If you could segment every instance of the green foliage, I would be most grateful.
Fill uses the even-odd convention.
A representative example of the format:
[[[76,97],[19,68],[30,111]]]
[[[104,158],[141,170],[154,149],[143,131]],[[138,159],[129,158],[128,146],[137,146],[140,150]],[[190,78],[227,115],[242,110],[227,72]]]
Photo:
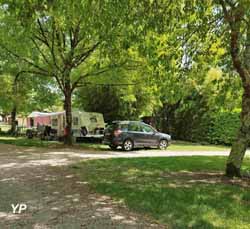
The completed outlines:
[[[0,109],[10,111],[13,104],[18,105],[18,109],[25,112],[35,109],[41,110],[47,107],[51,108],[54,104],[62,105],[57,101],[65,96],[64,101],[73,94],[74,105],[89,111],[97,111],[103,113],[107,121],[118,119],[137,119],[141,116],[159,116],[159,128],[171,133],[178,138],[196,141],[204,141],[228,144],[232,141],[233,130],[225,133],[217,127],[223,118],[216,117],[221,111],[230,112],[241,105],[242,85],[236,74],[232,71],[229,52],[230,48],[228,40],[229,31],[224,19],[221,5],[209,0],[203,1],[187,1],[183,0],[174,2],[160,1],[118,1],[110,0],[106,1],[96,0],[53,1],[23,0],[14,3],[10,0],[1,1],[0,14],[1,22],[0,26],[1,70],[6,74],[13,76],[23,69],[30,73],[34,78],[21,79],[18,95],[11,96],[5,91],[12,91],[10,82],[0,82],[0,86],[5,89],[0,92]],[[239,1],[246,9],[248,5],[247,1]],[[107,86],[110,84],[125,84],[119,87]],[[243,22],[241,30],[247,31]],[[66,108],[71,106],[68,100]],[[68,117],[67,126],[71,123]],[[246,20],[250,14],[246,12]],[[245,43],[243,38],[240,42]],[[212,125],[214,129],[210,130]]]
[[[200,109],[197,114],[197,110],[190,109],[177,113],[175,122],[172,125],[172,133],[175,138],[189,141],[216,144],[231,145],[235,139],[237,134],[240,127],[240,112],[234,111],[218,111],[216,112],[206,111],[203,113]]]
[[[238,131],[240,127],[240,112],[220,112],[218,113],[217,113],[211,118],[209,127],[207,135],[208,141],[213,144],[222,144],[231,145],[235,139]]]
[[[81,88],[78,92],[75,97],[75,106],[80,107],[87,111],[94,111],[103,113],[106,121],[110,122],[114,120],[138,120],[140,116],[151,115],[156,107],[160,107],[158,106],[159,101],[154,93],[155,93],[154,88],[151,87],[141,82],[141,84],[117,86],[101,85],[102,86],[95,85],[91,85]]]

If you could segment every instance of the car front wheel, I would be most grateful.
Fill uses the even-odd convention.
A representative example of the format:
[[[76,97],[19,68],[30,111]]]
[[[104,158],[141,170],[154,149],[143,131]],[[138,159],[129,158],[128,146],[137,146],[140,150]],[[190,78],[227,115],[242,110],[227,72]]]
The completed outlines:
[[[133,141],[129,139],[127,139],[123,142],[122,149],[126,151],[131,151],[132,150],[134,145],[133,146]]]
[[[159,145],[159,149],[164,150],[168,147],[168,141],[164,139],[162,139],[161,141],[160,139]]]

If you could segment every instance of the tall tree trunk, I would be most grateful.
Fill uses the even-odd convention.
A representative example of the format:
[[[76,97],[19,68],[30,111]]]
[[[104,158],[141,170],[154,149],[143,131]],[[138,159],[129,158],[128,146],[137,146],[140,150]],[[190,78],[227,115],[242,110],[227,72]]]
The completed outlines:
[[[244,91],[242,99],[242,104],[241,121],[241,125],[237,138],[232,147],[229,157],[227,161],[226,170],[226,175],[230,177],[241,177],[241,175],[240,171],[243,159],[244,158],[247,147],[250,141],[250,84],[249,86],[244,88]]]
[[[17,109],[16,105],[14,105],[12,110],[11,113],[11,127],[10,132],[11,134],[15,134],[15,133],[17,127],[16,122],[16,117]]]
[[[65,91],[64,96],[65,94],[64,106],[66,118],[65,134],[64,143],[66,145],[72,145],[73,141],[72,140],[72,101],[71,103],[72,95],[70,81],[66,81],[65,84]]]
[[[16,119],[17,107],[17,103],[16,99],[17,95],[17,90],[18,78],[20,74],[21,73],[17,73],[17,75],[15,77],[13,84],[13,89],[12,87],[13,95],[13,107],[11,113],[11,127],[10,132],[11,134],[15,134],[17,126],[16,123]]]
[[[244,55],[240,56],[239,52],[240,48],[239,42],[241,34],[240,31],[240,23],[242,22],[243,14],[243,9],[239,8],[234,13],[233,20],[230,21],[231,31],[231,54],[234,66],[241,78],[243,87],[242,105],[241,118],[241,126],[237,138],[232,147],[229,157],[227,161],[226,170],[226,175],[230,177],[241,177],[240,171],[244,156],[248,145],[250,141],[250,25],[248,24],[245,44],[244,45]]]

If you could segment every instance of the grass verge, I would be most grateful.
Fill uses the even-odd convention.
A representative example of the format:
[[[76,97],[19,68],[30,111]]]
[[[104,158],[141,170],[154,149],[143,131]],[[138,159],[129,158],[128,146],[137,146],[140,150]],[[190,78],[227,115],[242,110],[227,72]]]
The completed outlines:
[[[0,143],[6,144],[10,144],[19,146],[38,147],[64,147],[62,142],[54,141],[42,141],[39,139],[33,138],[35,139],[29,139],[25,137],[18,137],[0,136]],[[181,141],[173,141],[173,142],[169,147],[167,150],[176,151],[220,151],[229,150],[229,147],[224,146],[208,145],[204,145],[193,143]],[[105,145],[96,143],[75,143],[73,147],[76,148],[80,148],[92,150],[109,150],[109,147]]]
[[[25,137],[14,137],[4,136],[0,136],[0,143],[3,144],[9,144],[19,146],[36,147],[41,147],[58,146],[62,145],[62,143],[55,141],[43,141],[39,139],[29,139]]]
[[[223,151],[228,150],[231,148],[227,146],[217,145],[213,145],[209,144],[203,145],[198,143],[194,143],[183,141],[173,141],[171,145],[168,148],[168,150],[175,151]]]
[[[80,176],[82,180],[87,181],[92,188],[99,193],[111,196],[115,199],[122,201],[131,209],[151,217],[170,228],[249,228],[250,222],[250,181],[247,179],[239,179],[231,180],[223,176],[223,174],[226,157],[217,157],[195,156],[193,157],[142,158],[126,159],[92,160],[83,162],[76,165],[72,166],[72,170]],[[243,170],[250,170],[250,159],[246,158],[244,162]]]

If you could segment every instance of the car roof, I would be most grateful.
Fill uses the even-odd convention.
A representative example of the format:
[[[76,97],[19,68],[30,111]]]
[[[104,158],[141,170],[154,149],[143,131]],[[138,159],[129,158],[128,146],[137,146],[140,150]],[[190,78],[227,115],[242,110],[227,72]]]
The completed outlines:
[[[114,124],[118,123],[121,124],[126,124],[135,123],[146,124],[144,122],[138,121],[132,121],[124,120],[122,121],[119,120],[111,122]]]

